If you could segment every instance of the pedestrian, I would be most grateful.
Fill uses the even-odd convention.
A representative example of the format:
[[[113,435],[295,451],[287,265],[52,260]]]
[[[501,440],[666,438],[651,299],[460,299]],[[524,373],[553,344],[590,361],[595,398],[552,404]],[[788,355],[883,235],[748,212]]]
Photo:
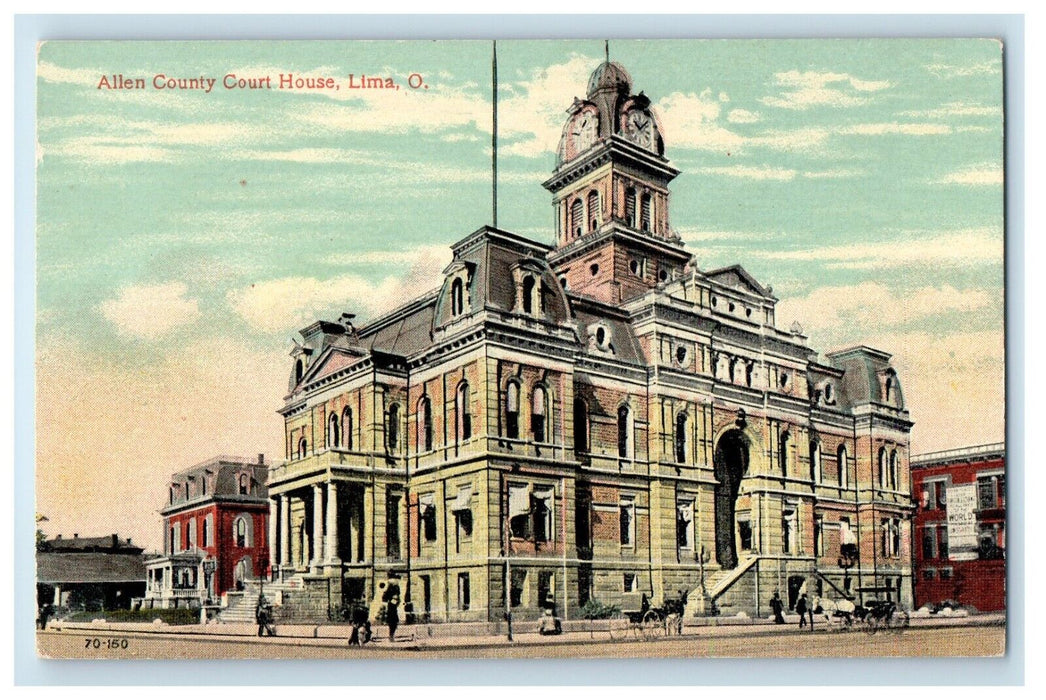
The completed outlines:
[[[386,604],[386,621],[389,631],[389,642],[394,641],[396,630],[399,624],[398,608],[400,603],[400,587],[394,578],[388,584],[383,595],[383,600]]]
[[[40,607],[37,623],[40,630],[45,630],[49,619],[53,612],[54,608],[49,602]]]
[[[809,607],[806,594],[804,592],[800,597],[796,604],[795,610],[799,615],[799,628],[801,629],[805,627],[807,621],[806,618]]]
[[[783,603],[779,595],[779,591],[775,591],[770,603],[771,610],[773,611],[775,624],[784,624],[785,622],[783,615]]]
[[[275,629],[273,625],[273,614],[272,609],[263,595],[258,598],[255,614],[257,626],[258,624],[257,636],[261,637],[264,635],[275,636]]]

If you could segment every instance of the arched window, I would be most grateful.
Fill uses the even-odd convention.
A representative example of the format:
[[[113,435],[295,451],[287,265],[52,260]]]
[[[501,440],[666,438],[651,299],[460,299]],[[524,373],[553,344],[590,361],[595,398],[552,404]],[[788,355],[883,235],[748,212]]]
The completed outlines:
[[[618,454],[620,458],[631,458],[633,450],[632,419],[630,407],[626,405],[621,405],[618,410]]]
[[[463,441],[471,438],[472,432],[472,426],[470,408],[470,392],[468,382],[462,382],[459,386],[456,395],[456,410],[458,425],[457,433],[459,440]]]
[[[531,424],[533,437],[535,442],[543,443],[546,442],[547,424],[547,409],[546,390],[541,386],[537,386],[533,388],[532,399]]]
[[[196,536],[196,521],[195,518],[187,522],[187,537],[188,541],[187,544],[189,548],[195,547],[197,543]]]
[[[589,424],[588,409],[587,405],[583,399],[575,396],[573,418],[574,440],[575,451],[585,453],[589,452]]]
[[[452,283],[451,289],[452,315],[457,316],[461,315],[464,311],[464,286],[461,278],[456,278]]]
[[[848,464],[848,455],[845,445],[840,445],[837,452],[839,480],[839,485],[844,488],[848,488],[849,481]]]
[[[745,374],[746,384],[749,388],[753,386],[753,375],[755,364],[750,362],[746,364],[745,369]]]
[[[295,384],[300,383],[303,375],[303,362],[300,358],[295,361]]]
[[[888,457],[886,447],[881,447],[878,453],[878,484],[881,489],[885,489],[887,485],[887,474],[888,464],[887,459]]]
[[[589,230],[593,231],[598,228],[601,217],[598,192],[594,190],[589,192],[587,199],[589,226]]]
[[[889,483],[888,485],[891,490],[897,490],[898,486],[899,468],[897,450],[891,450],[889,461]]]
[[[335,413],[331,413],[328,421],[327,442],[328,449],[338,447],[340,443],[340,427],[338,418]]]
[[[782,475],[787,475],[788,471],[788,458],[789,442],[790,436],[788,431],[783,431],[780,436],[778,450],[778,458]]]
[[[400,421],[399,414],[400,410],[398,404],[393,403],[388,410],[386,433],[387,450],[396,451],[399,447],[399,438]]]
[[[211,516],[209,515],[203,519],[201,527],[201,547],[205,548],[211,546],[211,524],[210,522]]]
[[[641,231],[652,231],[652,199],[650,195],[646,193],[644,193],[641,198],[641,204],[640,227]]]
[[[240,475],[239,480],[239,495],[249,495],[250,489],[250,478],[248,474],[245,473]]]
[[[637,224],[636,216],[637,212],[636,191],[634,188],[630,187],[626,189],[625,198],[625,219],[628,226],[635,228]]]
[[[518,439],[519,435],[519,386],[516,382],[512,381],[506,386],[505,405],[505,436],[510,439]]]
[[[575,198],[571,205],[570,214],[570,229],[571,233],[575,238],[582,234],[584,215],[583,214],[583,203],[581,198]]]
[[[820,445],[817,440],[811,440],[809,444],[810,476],[811,480],[815,483],[820,483],[821,479],[821,456]]]
[[[885,403],[893,403],[894,399],[894,388],[895,378],[892,372],[888,372],[885,379]]]
[[[433,450],[433,432],[431,402],[428,396],[422,396],[418,404],[417,416],[418,436],[418,450],[426,452]]]
[[[251,547],[251,520],[249,514],[241,514],[234,520],[233,527],[233,532],[235,544],[239,548]]]
[[[675,424],[674,442],[675,450],[675,460],[678,464],[687,462],[687,445],[688,447],[687,432],[688,422],[686,413],[682,412],[676,415]]]
[[[300,438],[298,445],[298,458],[304,458],[307,453],[307,440],[304,436]]]
[[[349,450],[353,449],[353,417],[351,408],[345,407],[342,413],[341,423],[342,437],[342,446]]]
[[[531,315],[534,311],[533,299],[535,286],[535,278],[531,275],[527,275],[523,278],[522,285],[522,308],[524,313]]]

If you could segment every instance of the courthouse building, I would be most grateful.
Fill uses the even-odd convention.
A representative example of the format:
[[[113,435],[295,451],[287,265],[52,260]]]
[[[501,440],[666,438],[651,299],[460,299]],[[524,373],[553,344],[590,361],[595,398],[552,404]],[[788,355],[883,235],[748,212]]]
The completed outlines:
[[[621,65],[606,61],[591,75],[586,97],[570,104],[554,171],[544,185],[553,196],[555,244],[550,245],[487,226],[453,244],[453,258],[433,291],[357,328],[351,314],[305,327],[295,346],[284,407],[286,463],[268,472],[274,534],[270,558],[294,588],[283,597],[321,615],[333,604],[370,598],[382,580],[398,575],[407,610],[419,619],[496,621],[511,607],[515,619],[533,619],[546,607],[571,620],[589,599],[614,605],[628,592],[645,592],[655,603],[688,592],[691,612],[769,614],[768,602],[777,589],[791,607],[799,593],[890,597],[911,605],[909,422],[901,383],[888,353],[862,345],[818,356],[797,324],[784,331],[775,324],[776,296],[739,265],[705,271],[670,226],[670,183],[679,173],[669,162],[657,116]]]
[[[1006,527],[1005,444],[1000,443],[961,448],[913,456],[911,460],[912,491],[919,503],[915,519],[915,606],[936,605],[949,602],[983,611],[997,611],[1006,609]]]

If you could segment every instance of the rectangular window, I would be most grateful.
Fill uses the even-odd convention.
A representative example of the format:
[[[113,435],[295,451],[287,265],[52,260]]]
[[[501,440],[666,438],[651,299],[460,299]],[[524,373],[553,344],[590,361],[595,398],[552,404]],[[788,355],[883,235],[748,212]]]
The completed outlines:
[[[555,577],[554,572],[546,571],[540,571],[538,581],[538,600],[539,606],[542,610],[555,608]]]
[[[638,576],[633,573],[625,573],[623,576],[623,591],[627,593],[634,592],[638,592]]]
[[[509,509],[508,514],[511,536],[518,539],[531,539],[530,487],[526,485],[509,485],[508,491]]]
[[[891,534],[890,519],[881,519],[881,551],[884,557],[892,556],[891,547],[892,539]]]
[[[899,557],[901,548],[901,521],[898,519],[894,519],[891,524],[892,548],[892,556]]]
[[[424,539],[428,542],[434,542],[437,538],[437,528],[436,511],[433,494],[427,494],[421,496],[419,500],[419,517],[421,526],[419,529],[424,533]]]
[[[390,488],[386,490],[385,519],[386,543],[386,555],[389,559],[398,560],[400,557],[399,506],[401,497],[397,491]]]
[[[750,520],[738,520],[738,531],[740,542],[740,547],[742,551],[750,551],[752,548],[752,529]]]
[[[995,496],[996,492],[996,485],[991,477],[982,477],[977,479],[979,508],[983,510],[991,509],[995,507],[996,500]]]
[[[682,550],[692,550],[694,546],[694,501],[691,499],[677,501],[677,513],[676,517],[677,531],[677,547]]]
[[[531,507],[533,518],[533,534],[535,542],[547,542],[553,539],[553,524],[552,519],[554,498],[552,489],[536,490],[532,496]]]
[[[635,535],[635,506],[633,500],[623,500],[619,506],[619,521],[620,545],[630,547],[634,545]]]
[[[923,528],[922,535],[922,556],[924,560],[930,560],[936,558],[936,527],[932,525],[928,525]]]
[[[814,549],[817,556],[824,556],[824,544],[823,531],[824,525],[823,516],[816,516],[814,523]]]
[[[526,571],[518,568],[513,568],[511,574],[510,603],[511,607],[519,607],[523,602],[526,580]]]
[[[923,570],[923,580],[930,581],[934,580],[935,576],[935,570],[931,568]]]
[[[950,567],[939,569],[939,578],[943,581],[952,579],[952,569]]]
[[[796,515],[795,510],[784,510],[782,514],[782,552],[788,554],[794,552],[796,548],[795,537],[796,539],[795,524]]]
[[[947,559],[949,555],[948,546],[948,529],[943,525],[937,528],[938,540],[938,557],[942,559]]]
[[[473,521],[471,506],[471,485],[459,487],[456,498],[451,506],[455,522],[456,543],[456,551],[460,552],[461,542],[469,541],[472,535]]]
[[[470,582],[469,573],[458,573],[458,610],[466,611],[470,609]]]

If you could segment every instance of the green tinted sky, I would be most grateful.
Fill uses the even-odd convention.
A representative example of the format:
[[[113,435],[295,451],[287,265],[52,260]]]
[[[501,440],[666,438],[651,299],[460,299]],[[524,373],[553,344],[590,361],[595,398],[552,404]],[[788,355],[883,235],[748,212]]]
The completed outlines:
[[[352,310],[364,317],[435,285],[450,244],[489,220],[490,52],[489,42],[380,42],[46,43],[38,58],[38,350],[40,358],[39,509],[67,509],[74,479],[94,485],[81,511],[111,503],[113,492],[157,506],[168,474],[217,452],[281,454],[277,408],[286,385],[287,353],[294,331],[313,319]],[[988,40],[729,41],[612,42],[610,51],[659,109],[669,159],[683,172],[672,185],[671,222],[705,269],[739,262],[780,296],[779,324],[800,320],[819,351],[863,341],[894,353],[915,423],[913,452],[997,440],[1003,435],[1002,130],[1001,46]],[[500,226],[537,239],[551,241],[550,195],[539,185],[550,173],[565,111],[603,55],[603,42],[499,42]],[[223,89],[220,80],[225,74],[334,76],[343,84],[337,92]],[[154,75],[217,78],[213,92],[153,90]],[[348,74],[392,77],[404,86],[400,91],[348,91]],[[102,74],[146,79],[143,91],[98,90]],[[110,515],[124,529],[141,525],[140,506]],[[60,515],[56,532],[92,518],[86,515]],[[420,73],[428,89],[408,89],[409,74]]]

